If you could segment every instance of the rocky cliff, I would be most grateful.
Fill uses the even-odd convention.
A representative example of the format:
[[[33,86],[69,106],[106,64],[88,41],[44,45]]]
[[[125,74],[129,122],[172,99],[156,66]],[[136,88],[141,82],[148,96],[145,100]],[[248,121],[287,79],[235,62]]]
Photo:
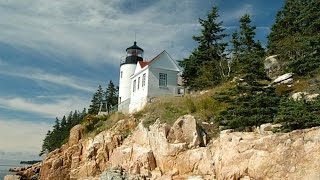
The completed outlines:
[[[134,118],[119,121],[111,130],[102,132],[94,137],[83,137],[83,128],[80,124],[71,129],[69,143],[50,153],[42,163],[40,174],[40,179],[44,180],[65,179],[156,179],[160,180],[179,179],[303,179],[320,179],[320,127],[284,133],[273,133],[271,124],[263,125],[252,132],[233,132],[229,130],[222,131],[218,137],[207,143],[206,134],[192,116],[187,115],[180,118],[171,126],[157,122],[148,128],[144,127],[142,123],[138,123]],[[132,134],[128,136],[122,132],[128,129],[132,130]]]

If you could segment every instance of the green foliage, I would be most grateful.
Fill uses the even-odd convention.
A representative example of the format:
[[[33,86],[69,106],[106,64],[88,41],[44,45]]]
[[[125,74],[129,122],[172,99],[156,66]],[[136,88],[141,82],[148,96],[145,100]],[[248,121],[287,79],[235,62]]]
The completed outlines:
[[[266,79],[266,77],[263,66],[264,55],[265,53],[259,41],[256,42],[254,39],[256,34],[255,31],[256,27],[251,25],[250,15],[246,14],[240,18],[240,28],[239,32],[236,31],[232,36],[231,45],[232,43],[232,72],[234,76],[239,76],[244,79],[248,81],[253,81],[259,79]]]
[[[98,113],[100,109],[100,107],[103,102],[104,91],[103,90],[100,84],[99,86],[96,92],[95,92],[91,101],[91,104],[88,110],[88,113],[91,114],[98,114]]]
[[[235,88],[230,89],[216,98],[221,102],[228,103],[228,109],[221,111],[217,117],[217,121],[226,128],[230,128],[234,129],[243,130],[247,127],[258,126],[264,123],[272,122],[277,112],[278,107],[279,97],[275,93],[273,88],[267,87],[263,87],[261,84],[257,83],[255,85],[246,83],[238,84]]]
[[[118,104],[118,87],[115,86],[111,80],[110,80],[105,93],[105,99],[107,107],[107,112],[110,112],[112,107]]]
[[[43,141],[42,148],[42,149],[39,155],[41,156],[43,154],[47,152],[50,152],[60,147],[65,143],[66,143],[68,138],[69,138],[69,132],[72,127],[77,124],[80,123],[85,116],[86,114],[86,109],[84,109],[82,113],[77,112],[76,110],[73,114],[72,111],[69,113],[68,117],[62,116],[64,117],[60,121],[57,117],[56,119],[52,131],[49,130],[46,135]]]
[[[105,112],[111,113],[111,112],[113,109],[118,103],[118,87],[115,86],[111,80],[110,80],[105,92],[103,90],[100,84],[99,86],[96,92],[95,92],[91,101],[91,104],[89,108],[89,114],[93,114],[95,115],[99,113],[100,111]]]
[[[279,112],[275,120],[276,123],[280,123],[283,125],[283,129],[291,131],[292,130],[299,129],[308,128],[320,125],[320,97],[318,96],[317,98],[313,100],[309,100],[309,101],[305,99],[295,101],[292,98],[284,97],[281,99],[279,107]]]
[[[272,30],[268,38],[269,40],[269,54],[278,54],[283,67],[288,67],[284,70],[293,72],[301,76],[309,75],[313,75],[316,71],[320,69],[320,37],[319,33],[320,29],[320,11],[318,10],[320,6],[320,1],[316,0],[303,1],[297,0],[287,0],[283,9],[279,11],[276,17],[276,23],[273,25]]]
[[[199,22],[202,27],[201,31],[201,35],[197,36],[193,36],[193,39],[198,42],[198,46],[192,53],[189,57],[180,62],[180,66],[184,69],[183,75],[185,85],[191,89],[196,90],[203,89],[208,87],[212,87],[217,84],[223,81],[228,75],[229,66],[227,55],[226,57],[225,50],[227,44],[222,41],[227,35],[223,33],[224,30],[222,26],[222,22],[216,22],[219,16],[217,7],[213,7],[210,13],[208,14],[206,19],[199,19]]]
[[[88,114],[84,119],[81,124],[85,127],[85,135],[88,136],[94,136],[101,132],[109,129],[113,127],[118,121],[128,117],[121,113],[116,112],[118,113],[113,113],[106,115],[94,115]],[[124,130],[123,134],[127,134],[130,132],[125,132]]]

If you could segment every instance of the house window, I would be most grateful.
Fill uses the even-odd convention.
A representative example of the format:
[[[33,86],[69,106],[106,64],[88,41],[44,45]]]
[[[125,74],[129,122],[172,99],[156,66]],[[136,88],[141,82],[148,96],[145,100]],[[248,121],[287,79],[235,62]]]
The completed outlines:
[[[161,73],[159,73],[159,87],[167,87],[167,74]]]
[[[137,89],[139,89],[140,83],[140,78],[139,76],[138,81]]]
[[[123,72],[121,70],[120,74],[120,78],[122,78]]]
[[[142,87],[146,86],[145,85],[146,77],[146,73],[144,73],[142,79]]]
[[[133,83],[133,92],[135,92],[136,86],[136,80],[134,80]]]

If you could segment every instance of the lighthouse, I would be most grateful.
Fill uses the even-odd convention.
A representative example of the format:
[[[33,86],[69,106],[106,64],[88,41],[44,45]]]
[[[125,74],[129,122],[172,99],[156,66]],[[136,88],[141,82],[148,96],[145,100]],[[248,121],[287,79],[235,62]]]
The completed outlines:
[[[124,112],[128,111],[129,107],[130,100],[131,94],[131,81],[130,77],[134,74],[138,61],[143,61],[143,54],[144,50],[138,46],[137,47],[137,42],[134,42],[133,46],[127,48],[126,51],[126,55],[125,59],[122,59],[120,63],[119,87],[118,111]]]

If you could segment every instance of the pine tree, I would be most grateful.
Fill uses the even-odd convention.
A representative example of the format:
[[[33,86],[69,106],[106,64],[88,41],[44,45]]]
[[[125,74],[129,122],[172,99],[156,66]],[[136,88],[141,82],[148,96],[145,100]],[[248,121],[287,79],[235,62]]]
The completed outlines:
[[[59,121],[58,117],[56,117],[55,124],[53,127],[53,131],[59,131],[60,129],[60,119]]]
[[[279,107],[279,112],[277,116],[275,121],[276,123],[280,123],[283,125],[283,129],[291,131],[292,130],[299,129],[308,128],[320,125],[320,96],[317,97],[317,98],[311,101],[304,98],[300,100],[293,100],[292,98],[284,97],[281,99]]]
[[[39,156],[41,156],[46,153],[47,153],[49,149],[52,149],[49,147],[51,132],[49,129],[43,141],[42,148],[42,149],[39,154]]]
[[[211,87],[223,81],[228,75],[228,60],[225,51],[227,44],[223,40],[227,35],[223,33],[224,30],[222,26],[222,22],[216,22],[219,16],[217,7],[214,6],[209,14],[208,14],[206,19],[199,19],[199,22],[202,27],[201,31],[201,35],[197,36],[193,36],[193,38],[198,44],[198,46],[192,53],[189,57],[180,62],[180,66],[184,68],[183,76],[185,81],[185,85],[191,89],[201,89]]]
[[[320,69],[320,17],[320,11],[318,10],[320,6],[320,0],[314,0],[302,1],[300,0],[286,0],[283,8],[277,14],[275,23],[272,27],[270,35],[268,37],[268,54],[277,54],[282,65],[287,72],[293,72],[299,75],[311,75],[315,72]]]
[[[100,106],[103,101],[104,92],[101,86],[102,85],[99,85],[98,90],[94,94],[92,100],[91,99],[91,104],[88,111],[90,115],[91,114],[98,114],[100,107]]]
[[[66,118],[64,115],[63,118],[61,120],[61,128],[63,129],[67,129],[67,123]]]
[[[228,103],[228,108],[220,113],[217,118],[218,123],[226,128],[238,129],[239,130],[244,130],[248,127],[254,126],[258,126],[264,123],[272,122],[277,113],[278,109],[278,103],[280,98],[276,95],[273,88],[269,87],[267,88],[260,84],[256,84],[254,85],[246,83],[237,85],[235,88],[230,89],[226,92],[220,94],[214,97],[217,100],[221,102]],[[219,99],[219,97],[224,97],[223,99]]]
[[[107,111],[110,112],[112,106],[113,106],[117,105],[118,99],[118,87],[117,89],[111,80],[110,80],[105,93],[105,98],[107,106]]]
[[[72,119],[73,111],[71,111],[67,117],[67,122],[66,120],[67,124],[68,129],[71,129],[73,126]]]
[[[232,46],[232,67],[234,75],[241,76],[241,78],[245,78],[246,80],[251,81],[259,79],[265,79],[266,77],[263,67],[263,60],[265,53],[259,41],[256,42],[254,39],[256,34],[255,31],[256,27],[251,25],[251,20],[250,15],[246,14],[240,18],[240,31],[233,33],[231,42]]]
[[[246,14],[240,18],[240,26],[239,31],[234,33],[232,36],[232,66],[234,75],[238,76],[242,79],[237,83],[235,87],[231,88],[227,91],[214,96],[215,99],[228,105],[227,109],[219,113],[217,120],[219,124],[224,126],[227,128],[235,128],[239,130],[245,130],[246,127],[257,126],[267,122],[272,122],[277,113],[279,98],[272,87],[265,87],[265,85],[260,83],[260,80],[267,78],[263,68],[263,64],[264,50],[259,41],[255,41],[255,26],[252,26],[250,16]]]

